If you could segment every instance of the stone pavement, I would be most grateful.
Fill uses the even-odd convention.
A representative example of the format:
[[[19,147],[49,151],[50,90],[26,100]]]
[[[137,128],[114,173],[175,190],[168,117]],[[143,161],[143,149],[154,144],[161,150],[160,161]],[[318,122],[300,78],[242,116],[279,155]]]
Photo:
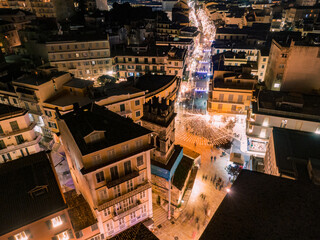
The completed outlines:
[[[224,168],[230,163],[228,153],[226,156],[220,157],[222,151],[214,148],[213,151],[210,146],[198,145],[195,148],[193,143],[180,138],[184,134],[180,134],[177,127],[176,138],[176,143],[189,148],[197,152],[201,153],[201,165],[196,177],[194,185],[188,203],[180,216],[176,219],[162,221],[161,227],[159,230],[155,224],[156,231],[154,232],[157,237],[162,240],[173,240],[175,236],[179,239],[187,240],[198,239],[201,235],[214,213],[217,209],[226,194],[226,187],[229,183],[227,174]],[[224,188],[220,191],[213,185],[210,179],[215,174],[224,181]],[[158,216],[157,210],[154,210],[154,221],[158,224],[160,216]],[[211,156],[216,156],[217,160],[211,163]],[[203,179],[202,175],[208,175],[207,180]],[[206,196],[204,201],[200,194],[205,194]],[[205,209],[207,209],[207,216],[205,213]]]

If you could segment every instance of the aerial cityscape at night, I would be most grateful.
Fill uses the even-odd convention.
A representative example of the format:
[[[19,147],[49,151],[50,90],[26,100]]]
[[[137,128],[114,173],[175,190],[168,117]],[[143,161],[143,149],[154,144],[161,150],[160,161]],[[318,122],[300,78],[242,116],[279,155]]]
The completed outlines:
[[[315,240],[320,238],[320,0],[56,0],[0,0],[0,240],[187,240],[288,239]]]

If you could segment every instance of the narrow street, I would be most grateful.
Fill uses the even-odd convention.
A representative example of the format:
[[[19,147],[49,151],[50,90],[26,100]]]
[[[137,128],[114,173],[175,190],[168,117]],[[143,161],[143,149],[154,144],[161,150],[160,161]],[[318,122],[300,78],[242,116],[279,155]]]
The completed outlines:
[[[213,139],[222,144],[231,138],[232,133],[225,128],[225,124],[213,125],[209,121],[206,111],[207,107],[208,87],[210,78],[211,54],[211,44],[214,39],[215,31],[214,25],[210,22],[204,11],[201,8],[196,10],[194,2],[190,2],[190,19],[192,24],[198,27],[201,32],[200,43],[194,47],[194,51],[190,55],[188,70],[189,74],[187,77],[188,81],[182,82],[181,89],[177,104],[176,131],[176,143],[182,146],[193,150],[201,154],[201,164],[197,173],[192,191],[184,209],[178,218],[169,220],[165,219],[165,212],[160,210],[158,205],[154,203],[154,219],[156,223],[161,222],[159,229],[155,224],[155,234],[160,239],[181,239],[186,240],[199,238],[216,210],[227,193],[226,189],[229,184],[229,178],[227,173],[225,167],[230,164],[228,154],[222,154],[223,150],[212,148],[212,142],[206,138],[206,127],[210,127],[210,133]],[[220,190],[212,181],[216,175],[216,179],[222,178],[223,186]]]

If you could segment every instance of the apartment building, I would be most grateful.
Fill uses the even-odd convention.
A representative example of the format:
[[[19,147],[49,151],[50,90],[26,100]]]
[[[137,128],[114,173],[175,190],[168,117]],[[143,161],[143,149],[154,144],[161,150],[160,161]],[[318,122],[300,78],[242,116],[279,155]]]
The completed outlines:
[[[259,83],[264,82],[265,78],[266,70],[268,65],[269,57],[269,51],[266,49],[260,49],[260,51],[258,53],[258,81]]]
[[[292,91],[296,91],[304,93],[309,93],[315,91],[319,91],[320,87],[319,79],[320,69],[319,46],[315,44],[312,36],[303,40],[291,41],[279,41],[273,40],[270,51],[270,55],[267,69],[265,75],[266,86],[271,90]],[[288,35],[287,39],[291,40]]]
[[[35,154],[24,157],[17,160],[5,163],[0,165],[0,185],[1,191],[0,198],[2,203],[0,207],[1,212],[0,217],[1,226],[0,227],[0,239],[19,240],[37,239],[46,240],[50,240],[54,239],[59,240],[70,239],[74,239],[74,234],[67,209],[68,207],[62,194],[53,165],[48,156],[45,152],[40,152]]]
[[[185,49],[173,48],[172,47],[168,53],[167,64],[167,69],[166,74],[169,75],[174,75],[180,78],[182,78],[184,74],[185,66],[185,62],[187,54],[187,50]]]
[[[119,79],[126,79],[127,77],[136,76],[138,77],[148,73],[153,74],[165,75],[167,70],[166,66],[167,62],[167,57],[170,47],[154,47],[148,48],[148,46],[127,48],[123,47],[115,47],[115,49],[112,49],[113,53],[113,61],[114,71]]]
[[[255,89],[255,85],[257,82],[257,78],[253,76],[249,73],[239,73],[224,71],[216,71],[214,78],[212,82],[209,87],[209,94],[207,108],[208,112],[212,114],[217,113],[245,114],[251,105],[252,95]]]
[[[252,110],[248,110],[246,131],[248,146],[248,151],[264,154],[266,151],[266,147],[269,138],[272,131],[273,127],[277,127],[316,133],[320,132],[320,111],[318,103],[319,101],[319,96],[315,95],[305,95],[292,93],[263,90],[258,93],[256,100],[252,102]]]
[[[59,131],[57,122],[56,117],[56,109],[58,109],[61,114],[65,114],[73,110],[73,103],[78,102],[79,106],[83,106],[88,104],[92,102],[92,99],[90,98],[93,87],[94,82],[92,81],[75,78],[73,78],[64,84],[59,92],[55,95],[49,98],[42,103],[43,111],[43,117],[49,128],[52,133],[58,133]]]
[[[26,74],[12,81],[12,83],[14,90],[18,97],[20,105],[20,107],[27,109],[32,116],[33,119],[42,130],[44,135],[51,136],[51,132],[48,124],[45,118],[41,115],[44,115],[43,103],[47,100],[53,97],[59,93],[63,89],[63,85],[68,82],[72,79],[70,73],[64,72],[58,72],[53,70],[49,68],[34,72],[30,74]]]
[[[132,119],[137,124],[141,125],[141,118],[143,115],[143,105],[145,102],[145,92],[134,87],[126,84],[119,84],[121,85],[111,86],[103,89],[96,94],[95,103],[100,106],[105,106],[109,110],[114,112],[124,117],[128,117]],[[94,90],[97,92],[98,89]]]
[[[320,135],[312,132],[307,132],[296,130],[274,127],[272,130],[267,148],[266,154],[264,160],[264,173],[303,181],[310,181],[310,179],[316,184],[318,184],[319,174],[318,164],[320,160],[320,150],[318,146],[320,145]]]
[[[31,121],[27,110],[11,106],[0,104],[0,153],[1,157],[0,159],[0,163],[4,163],[13,160],[39,152],[43,150],[40,144],[42,137],[36,130],[36,122]]]
[[[51,66],[56,67],[60,71],[68,71],[76,77],[81,78],[94,79],[102,75],[111,75],[112,67],[112,62],[110,56],[110,48],[108,36],[103,37],[86,35],[84,36],[66,36],[59,40],[54,40],[46,42],[46,48],[48,55],[48,59]]]
[[[140,222],[153,216],[152,203],[150,153],[152,146],[150,146],[150,131],[117,114],[112,112],[101,106],[90,104],[80,108],[75,103],[73,112],[62,115],[58,114],[58,123],[61,135],[61,140],[65,150],[69,167],[76,189],[85,198],[98,221],[98,226],[101,232],[105,237],[110,238],[115,235]]]

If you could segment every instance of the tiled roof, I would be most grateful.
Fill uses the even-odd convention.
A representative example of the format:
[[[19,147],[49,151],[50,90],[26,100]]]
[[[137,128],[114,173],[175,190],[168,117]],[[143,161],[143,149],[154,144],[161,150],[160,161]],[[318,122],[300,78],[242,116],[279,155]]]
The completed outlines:
[[[134,226],[130,228],[125,231],[120,233],[114,237],[109,240],[160,240],[146,227],[145,227],[143,223],[139,223]]]

